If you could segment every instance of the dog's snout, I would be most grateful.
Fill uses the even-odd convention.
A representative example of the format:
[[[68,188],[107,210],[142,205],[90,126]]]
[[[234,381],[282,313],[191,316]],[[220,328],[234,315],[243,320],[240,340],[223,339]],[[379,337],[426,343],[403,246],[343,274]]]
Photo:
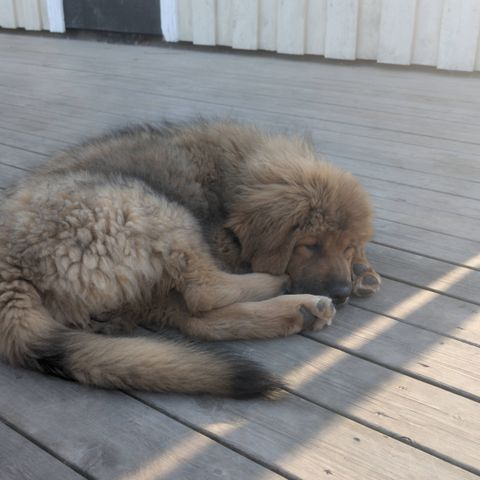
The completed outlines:
[[[335,305],[341,305],[345,303],[350,295],[352,290],[352,285],[347,283],[342,283],[340,284],[336,284],[331,286],[328,290],[329,295],[332,299]]]

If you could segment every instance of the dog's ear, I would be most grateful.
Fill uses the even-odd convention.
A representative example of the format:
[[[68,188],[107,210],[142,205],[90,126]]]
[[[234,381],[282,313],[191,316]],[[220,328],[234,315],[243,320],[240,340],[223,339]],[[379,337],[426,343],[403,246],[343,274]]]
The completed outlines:
[[[285,272],[294,248],[297,235],[298,226],[302,224],[304,215],[299,200],[285,185],[274,184],[263,188],[244,187],[238,196],[226,225],[233,231],[240,241],[243,260],[251,263],[253,271],[273,274],[277,275]]]

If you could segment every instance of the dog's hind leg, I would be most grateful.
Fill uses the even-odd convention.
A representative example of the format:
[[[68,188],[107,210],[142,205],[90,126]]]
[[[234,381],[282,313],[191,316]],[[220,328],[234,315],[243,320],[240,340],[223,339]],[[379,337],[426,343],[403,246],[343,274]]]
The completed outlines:
[[[369,296],[375,293],[379,290],[381,283],[381,276],[373,269],[368,260],[365,252],[364,245],[356,247],[352,265],[353,295],[360,297],[364,297]]]
[[[259,302],[247,302],[235,304],[192,317],[178,318],[174,325],[188,336],[208,340],[229,340],[282,337],[308,330],[317,330],[331,323],[335,313],[335,309],[331,300],[326,297],[303,294],[301,295],[285,295]]]

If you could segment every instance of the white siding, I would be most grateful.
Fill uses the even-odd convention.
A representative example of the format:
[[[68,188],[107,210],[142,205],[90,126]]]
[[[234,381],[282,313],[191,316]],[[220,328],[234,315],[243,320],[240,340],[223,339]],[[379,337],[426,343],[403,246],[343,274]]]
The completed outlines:
[[[443,7],[443,0],[417,0],[417,10],[416,19],[415,36],[412,59],[412,63],[420,65],[429,65],[434,66],[437,62],[439,41]]]
[[[306,0],[278,0],[277,7],[278,7],[277,16],[277,34],[276,38],[277,44],[276,49],[279,53],[294,54],[303,54],[305,51],[305,30]]]
[[[357,38],[356,53],[356,57],[360,59],[373,60],[377,59],[378,52],[379,34],[382,5],[382,0],[360,0],[359,4]]]
[[[377,60],[382,63],[402,64],[407,65],[411,62],[414,34],[416,7],[416,0],[383,0],[381,14],[379,40],[379,46]]]
[[[7,28],[15,28],[18,26],[14,0],[2,0],[0,3],[0,27]]]
[[[277,13],[277,0],[260,0],[259,11],[259,49],[272,51],[276,50]]]
[[[329,58],[349,60],[358,59],[374,60],[383,63],[427,65],[449,70],[480,71],[480,0],[159,0],[161,8],[162,31],[167,41],[188,41],[202,45],[223,45],[241,49],[276,51],[280,53],[324,55]],[[62,0],[0,0],[0,27],[65,32]]]
[[[192,16],[193,38],[193,43],[201,45],[216,45],[216,4],[215,0],[192,0]]]
[[[233,45],[233,48],[270,50],[288,54],[307,54],[322,55],[336,59],[369,59],[384,63],[429,65],[452,70],[480,70],[480,0],[172,0],[178,2],[180,40],[193,39],[194,43],[207,44]]]
[[[258,49],[258,0],[233,0],[232,7],[232,44],[233,48],[254,50]]]
[[[230,0],[217,0],[216,25],[216,36],[218,45],[228,46],[232,46],[233,27],[232,20],[232,12],[237,7],[232,4],[239,2],[233,2]]]
[[[0,27],[5,28],[23,28],[27,30],[48,30],[52,32],[65,32],[63,4],[63,0],[0,0]]]
[[[358,18],[358,0],[328,0],[327,5],[327,18],[325,48],[325,56],[329,58],[346,59],[355,60]]]
[[[445,0],[441,28],[437,66],[444,69],[455,70],[472,71],[475,67],[480,25],[480,0]]]
[[[327,0],[308,0],[307,3],[306,26],[306,40],[305,53],[309,54],[324,55],[325,51],[325,41],[327,17]]]

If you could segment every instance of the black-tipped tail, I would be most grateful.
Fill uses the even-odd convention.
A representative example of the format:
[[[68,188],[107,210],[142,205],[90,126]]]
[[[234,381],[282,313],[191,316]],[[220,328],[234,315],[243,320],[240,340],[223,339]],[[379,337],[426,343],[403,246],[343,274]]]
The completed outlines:
[[[279,397],[285,385],[276,377],[265,370],[256,363],[240,358],[234,360],[230,359],[231,367],[233,373],[231,391],[231,397],[239,399],[249,399],[258,397],[274,399]]]

